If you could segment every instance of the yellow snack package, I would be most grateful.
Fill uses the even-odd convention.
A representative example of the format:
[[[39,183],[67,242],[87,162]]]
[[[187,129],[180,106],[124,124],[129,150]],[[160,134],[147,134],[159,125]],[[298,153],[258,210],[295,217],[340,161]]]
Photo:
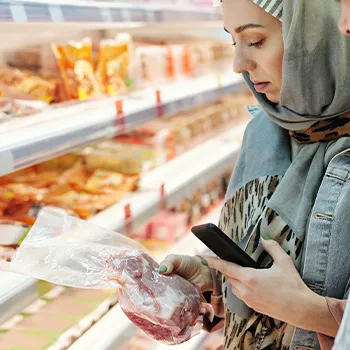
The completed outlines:
[[[101,41],[100,46],[97,68],[96,69],[96,76],[100,84],[103,85],[107,92],[112,95],[122,92],[126,89],[127,81],[129,77],[129,73],[131,58],[132,47],[131,42],[131,38],[129,34],[123,34],[118,34],[115,40],[105,40]]]

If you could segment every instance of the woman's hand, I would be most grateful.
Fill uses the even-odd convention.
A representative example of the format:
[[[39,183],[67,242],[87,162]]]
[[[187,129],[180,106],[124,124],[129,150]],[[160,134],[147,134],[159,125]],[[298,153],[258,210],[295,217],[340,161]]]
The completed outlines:
[[[263,248],[273,258],[274,262],[273,266],[269,269],[265,269],[257,270],[249,268],[244,268],[232,263],[217,259],[207,258],[208,266],[219,271],[228,278],[226,279],[232,284],[232,293],[242,300],[250,307],[256,311],[263,314],[301,328],[325,334],[334,337],[337,331],[338,326],[329,311],[326,300],[309,289],[303,281],[298,273],[292,260],[284,251],[277,242],[270,240],[268,241],[262,240]]]
[[[213,288],[213,282],[211,274],[209,269],[205,261],[198,257],[194,257],[182,255],[169,255],[160,265],[159,272],[165,275],[177,274],[195,285],[203,292],[211,291]]]

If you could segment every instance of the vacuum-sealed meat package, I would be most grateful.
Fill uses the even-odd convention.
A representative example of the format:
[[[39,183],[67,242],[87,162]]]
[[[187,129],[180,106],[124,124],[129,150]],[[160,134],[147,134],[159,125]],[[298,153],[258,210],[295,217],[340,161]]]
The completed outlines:
[[[210,305],[206,304],[196,287],[179,276],[164,276],[158,272],[159,265],[148,255],[140,244],[128,238],[113,231],[109,231],[77,218],[67,215],[65,211],[59,209],[46,207],[39,214],[37,220],[18,250],[10,263],[4,261],[0,263],[0,269],[23,274],[56,284],[79,288],[110,289],[115,287],[121,308],[129,319],[149,336],[165,344],[173,345],[182,343],[188,340],[201,328],[203,315],[212,316],[212,310]]]

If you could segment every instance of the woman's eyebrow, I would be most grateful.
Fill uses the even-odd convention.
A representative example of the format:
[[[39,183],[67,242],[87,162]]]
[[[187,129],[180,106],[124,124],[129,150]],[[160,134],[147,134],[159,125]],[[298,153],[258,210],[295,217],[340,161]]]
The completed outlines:
[[[244,31],[248,29],[255,28],[263,28],[264,26],[259,24],[249,23],[247,24],[245,24],[240,26],[236,28],[235,27],[235,32],[238,34],[243,32]]]

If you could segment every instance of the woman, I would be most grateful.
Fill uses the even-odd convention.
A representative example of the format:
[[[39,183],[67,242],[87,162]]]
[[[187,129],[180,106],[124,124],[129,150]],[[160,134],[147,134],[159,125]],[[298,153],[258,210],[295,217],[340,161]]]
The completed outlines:
[[[170,256],[161,264],[160,271],[166,274],[177,273],[197,285],[203,291],[213,291],[211,300],[218,316],[225,319],[225,333],[224,348],[228,350],[291,349],[295,350],[330,349],[339,326],[349,290],[350,262],[350,200],[350,102],[348,84],[350,80],[350,48],[346,41],[337,31],[337,13],[333,2],[320,0],[223,0],[224,26],[232,36],[235,52],[234,71],[242,74],[261,106],[248,108],[253,117],[246,130],[241,153],[231,180],[219,224],[220,228],[266,269],[258,270],[243,268],[227,262],[210,258],[203,260],[198,257]],[[222,296],[218,279],[213,270],[223,273]],[[225,308],[220,303],[223,298]]]

